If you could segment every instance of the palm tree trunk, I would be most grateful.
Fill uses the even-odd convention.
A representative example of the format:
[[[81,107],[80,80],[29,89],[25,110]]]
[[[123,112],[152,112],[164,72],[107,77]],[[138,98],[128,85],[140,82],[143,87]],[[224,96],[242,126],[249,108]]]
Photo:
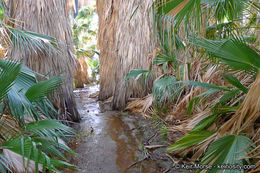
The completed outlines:
[[[55,37],[58,42],[58,50],[47,50],[43,51],[37,50],[27,50],[20,48],[12,49],[9,54],[9,58],[17,60],[22,59],[24,64],[35,71],[44,74],[48,74],[51,76],[56,76],[61,74],[64,79],[64,83],[59,91],[54,93],[52,99],[53,103],[65,120],[79,121],[80,119],[76,106],[73,93],[73,71],[76,66],[74,55],[74,49],[71,30],[67,7],[67,0],[54,0],[50,1],[44,0],[39,1],[31,0],[19,0],[12,4],[10,8],[11,17],[17,21],[21,21],[22,24],[18,26],[14,25],[15,27]]]
[[[125,76],[130,70],[140,68],[145,69],[149,69],[150,62],[149,55],[153,52],[154,48],[152,17],[152,13],[151,8],[152,0],[139,1],[137,0],[133,1],[115,0],[97,0],[97,8],[99,16],[99,21],[98,46],[100,50],[100,94],[99,98],[103,100],[113,95],[113,108],[118,109],[124,108],[130,96],[131,97],[142,97],[147,94],[147,90],[143,89],[139,84],[137,87],[131,88],[125,83],[124,78]]]

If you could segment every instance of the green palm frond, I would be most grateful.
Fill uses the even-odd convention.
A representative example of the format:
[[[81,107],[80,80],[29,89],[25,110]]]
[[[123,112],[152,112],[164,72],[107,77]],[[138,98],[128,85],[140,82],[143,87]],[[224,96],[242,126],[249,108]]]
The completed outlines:
[[[13,172],[9,169],[15,169],[16,163],[16,155],[20,158],[19,162],[23,159],[23,164],[26,173],[28,165],[32,162],[35,163],[35,172],[39,172],[42,167],[44,173],[48,167],[48,172],[59,172],[57,167],[63,167],[76,168],[72,165],[65,162],[66,158],[64,152],[74,153],[60,138],[75,135],[74,130],[54,120],[40,120],[44,117],[50,118],[58,115],[55,109],[46,96],[59,87],[62,82],[60,77],[56,77],[48,79],[42,75],[35,72],[17,62],[9,61],[0,59],[0,148],[4,155],[0,154],[0,172]],[[1,35],[3,40],[7,46],[23,51],[28,50],[36,52],[43,51],[47,53],[57,51],[57,40],[53,37],[29,31],[22,30],[14,28],[9,23],[19,28],[20,23],[10,18],[7,7],[4,0],[0,0],[0,26],[2,30]],[[5,151],[9,151],[16,154],[14,156],[6,154]],[[43,81],[38,82],[36,76],[42,77]]]
[[[172,145],[170,145],[167,149],[168,152],[172,152],[177,150],[192,146],[199,143],[203,141],[214,134],[214,132],[204,131],[193,131],[183,137],[177,141]]]
[[[58,159],[67,160],[62,151],[66,151],[72,154],[74,153],[64,142],[60,143],[60,138],[70,136],[75,134],[74,130],[54,120],[41,120],[41,113],[48,117],[51,115],[50,112],[55,112],[54,108],[47,98],[47,95],[61,85],[61,80],[58,76],[50,79],[38,82],[36,78],[36,73],[25,67],[20,65],[19,63],[5,60],[0,60],[0,79],[1,83],[0,88],[1,101],[0,128],[0,149],[2,149],[16,153],[16,156],[9,156],[12,157],[17,157],[24,158],[24,167],[26,168],[30,160],[35,161],[35,169],[37,173],[40,167],[47,168],[51,171],[58,171],[56,167],[67,167],[74,168],[74,166],[63,161],[57,160]],[[7,169],[15,163],[6,163],[2,156],[0,159],[0,166],[1,172],[6,172]],[[31,123],[25,123],[25,116],[31,116]],[[3,113],[7,113],[12,116],[2,115]],[[6,158],[12,161],[13,158]],[[56,159],[52,159],[54,155]]]
[[[225,91],[228,92],[230,91],[227,87],[223,86],[218,86],[213,84],[201,82],[193,81],[182,81],[182,83],[186,86],[191,86],[198,87],[203,89],[207,89],[208,90],[204,91],[200,94],[192,98],[190,102],[187,110],[187,114],[190,115],[195,104],[197,104],[202,101],[205,100],[211,96],[212,96],[217,93],[221,91]]]
[[[254,1],[246,0],[156,0],[154,4],[155,10],[157,15],[154,19],[157,29],[158,35],[164,55],[173,55],[170,53],[179,51],[176,44],[173,40],[175,34],[180,34],[186,49],[189,47],[192,55],[198,57],[197,52],[203,59],[206,53],[211,60],[230,71],[241,73],[255,77],[260,67],[260,57],[256,42],[257,16],[260,7]],[[214,133],[205,131],[217,120],[223,117],[228,118],[236,112],[244,98],[243,96],[248,93],[248,86],[244,86],[239,77],[229,74],[222,77],[232,85],[225,86],[217,86],[209,83],[205,83],[194,81],[179,81],[172,76],[161,79],[155,82],[153,92],[157,102],[165,102],[169,97],[174,98],[175,91],[175,87],[183,87],[187,86],[198,87],[204,89],[202,93],[193,97],[188,108],[188,114],[190,114],[194,106],[198,105],[201,107],[206,103],[207,108],[211,108],[211,113],[197,124],[189,133],[172,145],[168,147],[168,151],[173,151],[182,150],[189,147],[196,146],[204,141],[208,141]],[[223,164],[236,165],[242,165],[250,160],[242,159],[250,151],[254,148],[253,142],[245,136],[234,134],[222,137],[211,144],[202,158],[202,164],[214,165],[214,166]],[[157,57],[154,64],[163,65],[164,70],[171,62],[171,58]],[[236,172],[241,170],[218,170],[215,168],[207,172]],[[207,103],[213,98],[207,99],[217,94],[217,100]],[[182,69],[181,61],[177,69]],[[202,34],[205,38],[197,37]],[[194,34],[197,38],[193,37],[189,37]]]
[[[191,132],[196,131],[201,131],[206,129],[212,125],[212,123],[214,123],[218,116],[218,114],[214,113],[216,114],[213,114],[207,117],[202,120],[197,124],[196,125],[192,130]]]
[[[254,148],[253,142],[248,138],[244,136],[240,135],[228,135],[223,137],[222,137],[216,141],[211,144],[204,155],[201,162],[203,164],[209,164],[213,166],[213,170],[209,170],[207,171],[211,173],[216,172],[228,172],[225,170],[223,170],[217,169],[217,165],[221,165],[225,164],[232,165],[242,165],[247,162],[248,164],[249,160],[242,159],[245,156]],[[233,172],[240,171],[242,170],[235,170],[231,171],[231,169],[229,172]]]
[[[169,76],[158,80],[154,83],[153,89],[153,93],[155,100],[157,104],[162,104],[165,100],[172,101],[177,97],[178,97],[183,88],[183,86],[181,86],[179,81],[174,77],[173,76]]]
[[[45,35],[33,32],[21,30],[16,29],[4,24],[3,23],[3,27],[10,33],[10,38],[12,42],[12,46],[17,49],[23,50],[25,49],[30,50],[34,50],[32,51],[37,52],[37,50],[43,51],[47,51],[53,50],[57,51],[58,50],[53,48],[57,48],[57,42],[55,38],[50,36]]]
[[[186,85],[199,87],[204,89],[208,89],[220,91],[229,91],[229,89],[227,87],[223,86],[219,86],[212,84],[203,82],[191,81],[184,81],[182,82]]]
[[[18,75],[20,71],[21,67],[22,66],[14,62],[9,62],[4,64],[4,66],[0,66],[2,69],[0,67],[0,84],[1,82],[0,89],[0,99],[1,101],[2,97],[6,95],[6,94],[10,89],[14,83],[14,82]],[[0,63],[2,61],[1,59]]]
[[[133,69],[135,70],[131,70],[125,77],[125,80],[128,81],[131,79],[133,79],[135,81],[142,80],[142,83],[145,84],[145,82],[151,80],[153,77],[153,75],[151,71],[150,70],[138,69]]]
[[[191,38],[191,44],[203,48],[208,52],[211,53],[218,58],[224,63],[235,69],[240,70],[252,71],[256,72],[259,67],[260,69],[260,55],[255,50],[248,46],[245,42],[238,38],[221,40],[220,41],[216,40],[209,40],[202,38]]]
[[[188,0],[190,1],[184,0],[178,0],[174,1],[170,0],[158,0],[156,1],[155,2],[155,7],[157,11],[157,14],[164,16],[165,15],[172,16],[170,15],[175,14],[174,19],[174,27],[176,31],[178,31],[181,23],[184,22],[184,25],[188,27],[192,27],[192,25],[190,25],[190,22],[191,20],[195,22],[195,24],[193,25],[197,30],[200,30],[200,26],[202,14],[203,12],[201,8],[201,0]],[[181,7],[179,7],[183,4],[185,4]]]
[[[4,140],[3,144],[0,148],[9,150],[19,155],[23,158],[26,158],[27,161],[31,160],[35,162],[35,163],[40,165],[34,165],[37,166],[43,166],[49,168],[47,169],[52,169],[56,170],[55,167],[68,167],[74,168],[73,166],[65,162],[60,162],[57,160],[49,158],[54,156],[58,159],[67,160],[63,153],[64,151],[73,154],[75,153],[61,140],[61,137],[66,137],[70,134],[75,134],[74,130],[62,124],[55,120],[42,120],[34,122],[24,124],[24,129],[22,132],[21,130],[16,133],[10,134],[9,137]],[[0,135],[4,131],[0,129]],[[52,160],[48,164],[47,160]],[[6,158],[11,160],[13,158]],[[26,167],[26,164],[23,166]],[[57,162],[59,166],[56,164]]]
[[[242,84],[241,83],[235,76],[228,74],[230,75],[224,75],[225,80],[227,80],[227,81],[238,89],[242,91],[246,94],[248,92],[248,88],[246,87]]]
[[[236,32],[238,29],[237,24],[236,26],[235,22],[224,22],[224,23],[209,25],[211,26],[206,27],[206,38],[214,40],[212,39],[216,39],[215,40],[231,38],[235,30]]]
[[[62,137],[67,137],[70,135],[71,135],[75,134],[75,130],[67,126],[66,126],[55,120],[41,120],[39,121],[33,122],[26,124],[25,125],[25,130],[23,133],[37,134],[39,137],[43,138],[47,137],[48,139],[49,140],[53,140],[51,141],[57,142],[58,139]]]
[[[58,129],[63,130],[70,133],[74,132],[75,131],[71,128],[60,123],[56,120],[42,120],[40,121],[34,122],[26,124],[26,131],[44,130]]]
[[[14,28],[6,23],[11,23],[17,26],[18,26],[22,23],[20,23],[11,18],[10,17],[7,6],[4,0],[0,0],[0,27],[5,30],[1,33],[1,37],[6,41],[4,42],[8,43],[14,47],[22,50],[26,49],[35,51],[36,53],[38,49],[39,50],[41,51],[48,50],[53,50],[57,51],[57,42],[55,38],[50,36],[29,31],[22,30]],[[6,21],[8,22],[4,22],[4,20]]]
[[[8,82],[3,81],[3,85],[0,86],[0,89],[3,87],[6,91],[1,90],[0,95],[4,96],[3,102],[5,103],[6,109],[12,116],[18,118],[16,119],[24,123],[24,116],[30,116],[34,119],[39,119],[41,113],[48,117],[55,116],[56,113],[54,108],[51,104],[49,100],[47,99],[47,95],[54,90],[61,84],[61,80],[59,77],[55,77],[48,80],[42,81],[38,83],[36,78],[36,74],[24,66],[22,67],[17,63],[4,60],[0,60],[0,68],[3,72],[7,73],[5,78],[1,76],[0,80],[4,80]],[[14,72],[8,63],[12,63],[12,66],[16,66],[16,72]],[[14,79],[10,86],[9,84],[13,77]],[[6,84],[9,87],[5,87]]]
[[[170,16],[174,14],[176,15],[174,17],[175,29],[178,30],[181,23],[184,21],[185,25],[191,27],[189,21],[194,21],[194,25],[196,29],[200,29],[200,25],[202,21],[202,16],[208,17],[209,19],[214,17],[214,18],[218,23],[222,23],[226,19],[232,21],[240,18],[244,12],[251,3],[249,0],[187,0],[155,0],[155,7],[158,15],[163,16],[161,15],[166,15]],[[205,15],[205,12],[210,13],[207,15]]]
[[[157,9],[157,13],[161,15],[165,14],[163,15],[165,15],[169,13],[175,8],[183,2],[185,0],[174,0],[176,1],[168,0],[164,1],[162,0],[159,0],[155,1],[155,6]]]
[[[178,65],[178,61],[177,60],[176,55],[171,55],[171,56],[164,54],[160,54],[154,59],[153,64],[156,65],[162,65],[164,72],[167,72],[165,71],[169,68],[168,67],[172,65],[174,68],[175,69],[176,69]]]
[[[177,32],[173,30],[174,28],[174,18],[170,16],[156,16],[156,22],[158,37],[161,44],[163,50],[163,54],[165,54],[169,56],[175,56],[175,51],[179,50],[183,50],[185,49],[185,45],[183,41],[179,36]],[[165,26],[166,24],[164,23],[170,23],[166,26]]]
[[[4,17],[9,16],[9,14],[8,9],[4,0],[0,0],[0,20],[3,21]]]
[[[48,80],[41,81],[37,83],[32,86],[26,91],[25,96],[27,97],[29,101],[33,102],[38,100],[39,99],[47,98],[45,97],[55,90],[62,84],[62,80],[58,77],[55,77]]]
[[[220,99],[218,103],[220,105],[224,105],[228,102],[233,98],[237,98],[235,97],[240,93],[240,89],[234,88],[236,89],[231,89],[231,90],[223,94],[223,95]],[[217,104],[216,106],[218,106]]]
[[[205,89],[208,89],[200,94],[192,98],[190,102],[187,110],[187,114],[190,115],[192,111],[194,106],[200,102],[207,99],[208,98],[219,92],[223,92],[223,96],[222,96],[217,104],[212,107],[214,109],[220,108],[218,107],[224,105],[233,98],[241,92],[239,91],[247,92],[247,88],[240,83],[237,78],[233,77],[235,76],[226,75],[226,80],[232,84],[235,88],[231,88],[227,86],[219,86],[207,83],[192,81],[184,81],[183,84],[187,86],[193,86]],[[217,113],[220,114],[222,113]]]
[[[6,140],[1,148],[3,148],[11,151],[22,156],[22,157],[27,159],[27,162],[31,160],[35,162],[35,168],[37,173],[39,170],[39,166],[42,165],[45,170],[47,167],[50,172],[54,171],[58,171],[57,168],[61,166],[64,167],[74,168],[74,166],[69,164],[65,162],[64,161],[64,165],[56,164],[58,160],[54,159],[52,159],[44,152],[39,148],[43,148],[42,143],[39,142],[34,140],[30,137],[19,137],[21,138],[17,138],[7,141]],[[28,163],[24,163],[24,164],[25,169],[27,164]],[[50,142],[49,145],[51,144]]]
[[[5,157],[4,155],[0,154],[0,171],[3,173],[7,173],[7,171],[12,173],[11,169],[9,168],[11,164],[12,161]],[[11,167],[12,169],[12,166]]]
[[[21,134],[30,134],[33,140],[46,144],[50,143],[49,144],[47,148],[46,145],[42,145],[42,151],[44,151],[50,154],[54,154],[57,156],[61,156],[61,159],[65,159],[64,155],[60,152],[58,151],[61,149],[72,154],[74,154],[74,152],[67,146],[65,144],[61,139],[61,138],[65,138],[70,136],[75,135],[75,130],[67,126],[66,126],[55,120],[42,120],[38,121],[25,124],[25,131]]]
[[[233,21],[234,20],[239,18],[248,5],[249,0],[202,0],[202,3],[204,3],[208,5],[210,11],[212,12],[211,15],[220,22],[225,20],[225,19]]]

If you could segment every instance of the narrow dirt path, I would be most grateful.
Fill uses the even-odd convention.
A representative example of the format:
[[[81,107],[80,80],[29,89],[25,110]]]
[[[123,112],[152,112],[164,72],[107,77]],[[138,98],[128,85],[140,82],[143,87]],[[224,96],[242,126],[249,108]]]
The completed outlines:
[[[79,130],[79,135],[73,142],[73,148],[76,154],[72,159],[72,163],[78,166],[80,173],[122,173],[132,164],[147,157],[142,150],[142,134],[140,134],[136,128],[136,120],[128,115],[122,115],[122,112],[111,111],[108,106],[97,101],[97,98],[89,98],[89,95],[98,92],[98,86],[91,86],[83,89],[76,90],[75,93],[79,111],[82,117],[82,121],[75,128]],[[148,160],[137,164],[126,172],[135,172],[137,173],[142,172],[146,173],[153,172],[159,172],[157,167],[154,162]]]

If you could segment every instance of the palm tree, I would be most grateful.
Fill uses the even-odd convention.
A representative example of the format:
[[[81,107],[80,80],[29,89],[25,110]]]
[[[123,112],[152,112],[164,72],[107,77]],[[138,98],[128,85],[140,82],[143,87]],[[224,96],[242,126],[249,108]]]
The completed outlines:
[[[47,167],[51,173],[51,170],[57,170],[58,167],[69,167],[73,168],[73,166],[61,160],[66,160],[66,157],[62,154],[61,150],[73,153],[71,149],[67,147],[61,138],[73,133],[73,130],[57,121],[52,119],[57,112],[47,98],[47,95],[61,85],[61,80],[59,77],[55,77],[42,81],[38,82],[36,78],[37,73],[18,63],[4,60],[0,60],[0,124],[0,171],[4,173],[8,171],[21,172],[33,172],[44,171]]]
[[[169,127],[171,132],[181,131],[187,134],[178,140],[172,145],[168,147],[168,152],[174,152],[183,156],[193,153],[192,160],[199,161],[203,164],[217,165],[218,164],[243,164],[250,160],[259,167],[251,172],[259,172],[260,168],[259,155],[259,127],[257,123],[260,117],[259,110],[259,81],[260,77],[259,73],[260,57],[258,48],[259,44],[258,25],[259,5],[257,1],[243,0],[184,0],[180,1],[164,0],[156,0],[154,4],[156,16],[154,23],[157,24],[158,33],[162,51],[154,59],[153,64],[162,68],[163,77],[155,81],[152,92],[155,104],[160,106],[170,104],[169,108],[172,112],[170,118],[182,120],[182,125]],[[137,69],[130,72],[126,77],[140,78],[140,76],[146,77],[151,75],[151,71]],[[206,172],[221,172],[215,168]],[[137,104],[135,99],[135,104],[141,107]],[[146,105],[144,103],[143,110]]]
[[[99,17],[99,24],[98,43],[100,50],[100,92],[99,99],[103,100],[113,96],[113,107],[116,109],[125,107],[129,97],[141,97],[147,94],[147,90],[143,90],[142,86],[138,85],[131,89],[126,85],[124,77],[129,71],[135,68],[140,68],[149,69],[150,61],[149,57],[153,52],[154,48],[152,16],[149,17],[152,1],[150,0],[142,1],[124,1],[120,0],[116,1],[110,0],[105,1],[101,0],[97,0],[97,9]],[[144,11],[137,10],[138,8]]]
[[[53,94],[52,101],[54,105],[58,110],[61,115],[63,115],[63,119],[66,119],[74,121],[78,121],[80,120],[73,94],[73,71],[76,65],[74,57],[74,51],[70,23],[67,8],[67,0],[41,1],[28,0],[18,1],[9,0],[8,4],[10,15],[19,25],[13,24],[13,27],[22,30],[27,30],[55,37],[57,41],[57,51],[47,47],[44,49],[37,49],[38,45],[37,45],[29,50],[25,50],[24,47],[14,47],[9,53],[9,58],[15,60],[22,60],[25,65],[37,72],[44,74],[48,74],[52,77],[62,74],[64,80],[64,84],[58,92]]]
[[[48,79],[48,77],[35,72],[17,62],[12,61],[0,60],[0,137],[0,171],[4,173],[7,172],[31,172],[46,171],[47,168],[51,172],[59,167],[68,167],[73,168],[75,167],[61,160],[67,160],[61,151],[66,151],[73,153],[60,138],[67,134],[74,133],[73,130],[57,121],[52,119],[58,116],[58,113],[46,96],[61,85],[62,81],[59,76]],[[45,49],[55,50],[53,48],[56,43],[55,39],[52,37],[24,30],[20,30],[12,27],[8,24],[13,23],[13,19],[8,15],[5,3],[1,0],[0,2],[1,18],[1,44],[9,48],[20,49],[27,51],[31,49],[41,51]],[[42,81],[38,82],[36,75]],[[4,24],[3,20],[7,21]]]
[[[158,0],[156,4],[159,13],[165,15],[174,15],[174,26],[175,34],[179,34],[182,27],[190,33],[184,36],[184,40],[188,44],[187,49],[191,49],[193,45],[203,49],[207,53],[206,58],[217,58],[210,63],[217,63],[219,68],[215,73],[219,72],[224,64],[228,66],[223,72],[233,74],[228,76],[224,75],[224,79],[234,87],[231,89],[226,86],[214,86],[208,83],[186,81],[185,83],[192,86],[197,86],[209,89],[199,95],[192,96],[194,99],[190,102],[193,104],[195,99],[202,97],[208,101],[207,107],[212,107],[211,111],[203,115],[202,111],[194,115],[187,123],[194,122],[193,120],[204,116],[201,121],[196,123],[186,136],[185,136],[168,148],[169,151],[180,151],[187,154],[187,148],[192,146],[197,151],[194,155],[193,159],[197,159],[203,154],[201,162],[204,164],[209,164],[232,163],[243,164],[245,157],[251,154],[251,158],[257,158],[259,155],[259,145],[255,149],[254,141],[257,145],[259,141],[259,137],[255,136],[254,132],[260,129],[254,125],[259,119],[259,77],[259,65],[260,55],[256,48],[257,42],[246,39],[249,35],[258,41],[255,28],[258,24],[255,21],[257,14],[254,9],[259,9],[259,6],[252,1],[245,0],[233,1],[223,1],[215,0],[209,1],[193,0],[189,0],[181,2],[165,1]],[[216,126],[213,130],[209,128],[220,117],[220,116],[228,115],[232,117]],[[256,80],[249,86],[244,84],[239,80],[243,75],[247,75],[247,79]],[[207,17],[206,30],[206,34],[202,36],[200,32],[206,26],[202,26],[203,17]],[[218,100],[215,92],[220,92],[220,89],[222,93]],[[236,96],[241,92],[244,94],[245,98]],[[210,100],[209,96],[215,95],[215,100]],[[246,15],[247,21],[242,21]],[[207,67],[209,62],[207,62],[203,68]],[[201,49],[197,53],[201,54]],[[242,104],[237,105],[238,101]],[[204,154],[205,147],[207,149]],[[218,171],[214,169],[211,171]]]

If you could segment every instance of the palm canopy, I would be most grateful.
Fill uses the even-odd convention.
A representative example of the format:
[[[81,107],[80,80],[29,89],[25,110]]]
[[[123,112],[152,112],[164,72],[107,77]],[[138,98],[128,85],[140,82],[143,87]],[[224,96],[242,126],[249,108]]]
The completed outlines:
[[[155,4],[155,8],[158,15],[163,15],[173,17],[175,27],[177,30],[180,26],[181,22],[185,22],[185,26],[193,27],[191,21],[195,21],[195,28],[199,29],[202,22],[203,22],[202,17],[210,18],[214,18],[214,22],[218,23],[222,23],[226,21],[242,20],[242,16],[244,12],[249,12],[247,7],[252,6],[256,7],[256,4],[249,0],[156,0],[154,4]]]

